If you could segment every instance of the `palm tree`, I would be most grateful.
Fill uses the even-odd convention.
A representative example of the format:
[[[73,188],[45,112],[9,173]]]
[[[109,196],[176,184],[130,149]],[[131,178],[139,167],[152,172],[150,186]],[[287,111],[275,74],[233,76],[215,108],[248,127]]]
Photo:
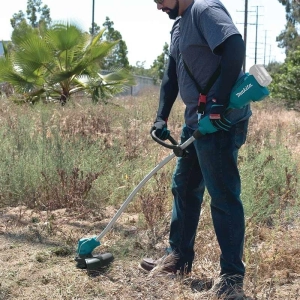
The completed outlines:
[[[60,22],[52,25],[49,29],[45,28],[39,31],[35,30],[28,30],[19,35],[15,36],[12,41],[13,45],[11,48],[5,47],[5,53],[4,57],[0,58],[0,81],[8,82],[13,86],[16,92],[23,95],[25,100],[33,102],[43,99],[59,99],[63,105],[74,93],[83,92],[91,96],[93,102],[98,102],[100,99],[105,100],[117,93],[122,91],[130,85],[134,84],[133,76],[125,69],[116,70],[106,75],[101,74],[100,66],[102,61],[119,41],[110,42],[101,40],[105,28],[96,35],[92,36],[82,31],[76,24],[64,23]]]

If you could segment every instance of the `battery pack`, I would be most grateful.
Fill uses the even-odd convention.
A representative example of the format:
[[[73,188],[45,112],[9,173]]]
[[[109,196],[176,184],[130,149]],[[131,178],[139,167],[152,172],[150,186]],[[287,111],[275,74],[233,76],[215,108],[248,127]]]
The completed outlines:
[[[230,97],[230,102],[229,107],[239,109],[247,105],[251,102],[261,101],[262,100],[269,95],[269,90],[265,87],[260,85],[254,77],[255,76],[248,74],[250,73],[246,73],[239,80],[235,85],[232,90]]]

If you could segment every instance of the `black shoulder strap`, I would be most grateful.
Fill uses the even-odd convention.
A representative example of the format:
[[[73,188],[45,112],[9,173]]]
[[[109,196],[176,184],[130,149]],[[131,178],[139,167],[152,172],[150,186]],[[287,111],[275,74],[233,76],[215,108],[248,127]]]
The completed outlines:
[[[208,82],[204,89],[202,89],[200,85],[198,83],[195,78],[192,74],[187,65],[181,56],[184,66],[191,79],[193,80],[196,86],[199,93],[199,94],[206,95],[208,95],[207,94],[213,85],[216,81],[220,74],[221,70],[221,65],[218,66],[218,67],[212,75],[208,81]]]
[[[198,105],[197,110],[198,114],[203,115],[205,111],[206,103],[206,98],[207,94],[219,76],[221,71],[221,66],[220,64],[208,81],[208,82],[204,89],[203,90],[194,77],[183,59],[182,56],[181,56],[184,66],[191,79],[193,80],[196,86],[199,93]]]

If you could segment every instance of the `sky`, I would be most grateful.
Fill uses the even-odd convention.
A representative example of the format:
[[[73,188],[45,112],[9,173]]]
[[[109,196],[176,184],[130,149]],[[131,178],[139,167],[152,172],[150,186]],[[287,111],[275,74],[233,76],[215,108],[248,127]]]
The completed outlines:
[[[144,64],[145,68],[149,68],[153,62],[163,51],[163,47],[165,43],[170,43],[170,32],[173,22],[166,13],[158,10],[153,0],[94,0],[94,22],[101,27],[107,16],[114,24],[114,29],[119,31],[127,45],[129,64],[135,66],[137,62]],[[276,38],[285,27],[286,22],[285,17],[285,10],[278,0],[248,0],[248,12],[247,50],[246,71],[255,63],[255,55],[257,64],[267,64],[272,61],[283,62],[285,57],[284,50],[277,46]],[[42,5],[47,5],[50,9],[50,15],[53,21],[67,21],[75,22],[80,25],[83,30],[88,31],[92,24],[93,0],[78,1],[70,0],[42,0]],[[0,40],[10,40],[12,29],[10,22],[11,17],[20,10],[26,13],[27,0],[13,0],[6,2],[2,1],[0,12]],[[245,0],[223,0],[222,2],[226,7],[240,32],[244,36],[244,22]]]

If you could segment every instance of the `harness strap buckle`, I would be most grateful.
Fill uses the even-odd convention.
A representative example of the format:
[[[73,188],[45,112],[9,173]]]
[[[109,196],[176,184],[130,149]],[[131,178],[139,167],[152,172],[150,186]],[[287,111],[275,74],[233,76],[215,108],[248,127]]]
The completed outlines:
[[[198,114],[199,114],[203,115],[205,111],[206,102],[207,100],[207,96],[203,94],[201,94],[199,95],[198,104],[197,110]]]

